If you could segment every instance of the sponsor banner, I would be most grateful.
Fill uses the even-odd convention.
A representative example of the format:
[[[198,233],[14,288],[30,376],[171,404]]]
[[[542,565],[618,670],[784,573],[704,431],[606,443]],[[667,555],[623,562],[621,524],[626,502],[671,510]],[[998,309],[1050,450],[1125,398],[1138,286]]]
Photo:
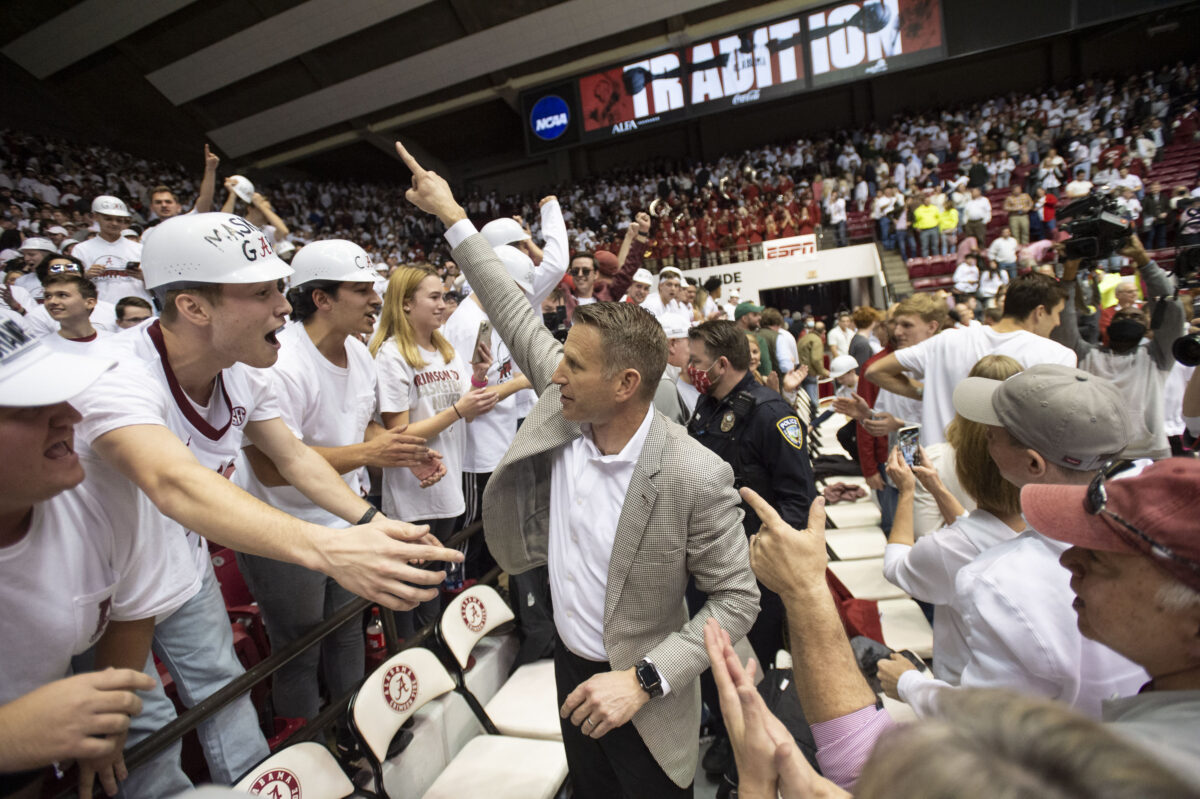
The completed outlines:
[[[741,301],[756,301],[761,299],[763,291],[797,286],[832,282],[860,278],[876,278],[881,267],[875,245],[866,244],[818,251],[810,255],[790,254],[759,260],[683,271],[684,276],[695,278],[701,283],[713,276],[719,276],[723,285],[722,297],[727,297],[731,289],[738,288]],[[812,237],[802,236],[764,242],[764,247],[785,242],[795,242]]]
[[[678,50],[661,53],[579,78],[579,90],[584,140],[596,139],[629,133],[695,115],[724,110],[791,94],[806,88],[801,17],[792,17],[694,44]]]
[[[946,51],[940,0],[857,0],[833,5],[805,14],[808,50],[814,88],[916,66],[943,58]]]
[[[815,233],[798,236],[771,240],[763,242],[765,260],[769,261],[782,258],[788,258],[798,261],[809,261],[817,259],[817,245]]]

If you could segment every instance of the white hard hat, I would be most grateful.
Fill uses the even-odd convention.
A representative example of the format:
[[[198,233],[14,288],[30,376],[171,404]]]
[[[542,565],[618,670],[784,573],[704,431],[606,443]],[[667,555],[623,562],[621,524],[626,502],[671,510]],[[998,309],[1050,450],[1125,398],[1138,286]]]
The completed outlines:
[[[376,282],[378,276],[370,257],[362,247],[348,240],[335,239],[312,242],[300,250],[293,259],[291,265],[294,271],[291,280],[292,287],[316,280],[346,282]]]
[[[293,269],[277,257],[270,242],[261,230],[241,217],[226,213],[211,212],[173,216],[156,227],[155,235],[143,244],[142,269],[146,287],[152,289],[174,283],[246,284],[280,279],[292,275]]]
[[[91,208],[92,213],[99,213],[111,216],[118,216],[129,217],[131,215],[124,201],[114,196],[106,195],[100,195],[95,198],[92,203]]]
[[[533,280],[535,267],[529,256],[509,244],[502,244],[494,247],[495,252],[512,278],[528,297],[533,292]]]
[[[20,250],[59,252],[51,240],[39,237],[31,237],[24,240],[20,246]]]
[[[230,178],[232,185],[232,190],[242,201],[250,203],[255,190],[253,183],[243,176],[239,175],[235,175]]]
[[[850,355],[840,355],[833,359],[830,364],[829,371],[831,377],[836,378],[853,371],[856,371],[859,367],[857,359]]]
[[[134,230],[126,228],[121,231],[120,236],[123,238],[138,238],[139,234]]]
[[[296,252],[296,247],[294,243],[287,239],[276,242],[275,250],[277,255],[282,258],[290,253]]]
[[[512,218],[500,218],[491,221],[484,225],[481,232],[493,248],[523,240],[531,239],[521,225]]]
[[[634,274],[632,278],[632,283],[641,283],[647,285],[651,285],[654,281],[653,275],[646,268],[639,268]]]
[[[679,339],[688,337],[689,321],[686,317],[680,314],[670,313],[666,313],[657,318],[663,329],[667,339],[670,340]]]
[[[117,364],[114,360],[62,352],[31,338],[13,321],[0,322],[0,407],[37,407],[53,405],[79,395],[104,373]]]

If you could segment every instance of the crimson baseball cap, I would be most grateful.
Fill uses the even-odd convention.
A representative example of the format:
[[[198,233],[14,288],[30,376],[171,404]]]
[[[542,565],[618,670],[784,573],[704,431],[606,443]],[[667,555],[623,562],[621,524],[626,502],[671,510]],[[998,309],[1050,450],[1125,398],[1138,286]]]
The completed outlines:
[[[1003,381],[980,377],[968,377],[957,385],[952,396],[955,411],[965,418],[985,425],[1002,427],[1017,440],[1063,468],[1082,471],[1094,470],[1121,453],[1130,443],[1130,422],[1124,398],[1112,382],[1079,369],[1055,364],[1038,364]]]
[[[1041,534],[1082,548],[1128,554],[1140,554],[1148,557],[1159,567],[1193,589],[1200,592],[1200,537],[1197,533],[1195,495],[1200,482],[1200,460],[1192,458],[1170,458],[1150,465],[1135,477],[1104,481],[1107,496],[1103,512],[1091,514],[1085,504],[1090,487],[1077,485],[1037,484],[1024,486],[1021,493],[1021,508],[1027,522]],[[1112,515],[1122,519],[1145,536],[1139,535]]]

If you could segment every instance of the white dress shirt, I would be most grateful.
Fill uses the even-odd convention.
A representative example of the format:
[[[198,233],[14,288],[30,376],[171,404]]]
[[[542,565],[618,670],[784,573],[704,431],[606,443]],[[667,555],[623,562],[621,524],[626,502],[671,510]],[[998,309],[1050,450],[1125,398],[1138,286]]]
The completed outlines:
[[[952,609],[964,620],[969,658],[962,670],[959,684],[963,687],[998,687],[1061,701],[1093,719],[1100,719],[1102,702],[1118,696],[1134,695],[1149,678],[1144,669],[1100,643],[1083,637],[1078,630],[1069,573],[1059,562],[1059,557],[1069,546],[1029,530],[1015,539],[991,547],[958,572]],[[899,695],[922,718],[936,713],[936,696],[950,684],[913,671],[902,674],[898,686]]]
[[[589,660],[604,662],[608,657],[603,638],[605,604],[612,550],[627,491],[650,429],[655,408],[650,406],[639,428],[618,454],[603,455],[593,441],[590,424],[582,425],[583,435],[561,448],[555,457],[551,479],[548,561],[556,630],[569,651]],[[670,691],[663,680],[664,695]]]
[[[933,673],[939,679],[957,685],[964,665],[970,657],[964,620],[950,607],[955,595],[955,581],[959,571],[984,551],[999,543],[1015,538],[1019,533],[988,511],[977,509],[960,517],[953,523],[918,539],[913,546],[889,543],[885,549],[883,570],[886,579],[915,598],[935,605],[933,624]]]

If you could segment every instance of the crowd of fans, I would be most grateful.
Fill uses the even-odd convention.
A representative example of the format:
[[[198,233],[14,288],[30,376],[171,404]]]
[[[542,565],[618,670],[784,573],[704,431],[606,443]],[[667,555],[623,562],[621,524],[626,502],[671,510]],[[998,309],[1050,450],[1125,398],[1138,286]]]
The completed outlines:
[[[291,182],[256,187],[207,151],[195,170],[11,131],[0,133],[5,280],[0,292],[0,430],[7,454],[0,564],[10,596],[1,625],[7,688],[0,696],[0,768],[4,793],[32,788],[49,762],[78,760],[82,787],[157,797],[189,788],[176,745],[126,776],[120,749],[157,731],[175,714],[158,678],[155,655],[189,707],[241,673],[205,539],[234,548],[274,648],[287,646],[359,593],[393,610],[405,636],[435,619],[443,598],[496,565],[482,544],[461,553],[442,544],[483,515],[484,491],[551,379],[523,374],[511,336],[450,255],[482,246],[556,335],[602,323],[604,302],[637,304],[667,356],[652,379],[653,406],[734,467],[751,537],[749,558],[763,609],[746,634],[762,663],[788,638],[819,775],[763,701],[714,617],[703,631],[717,692],[705,696],[737,762],[741,797],[897,792],[952,796],[1010,779],[1035,796],[1189,796],[1200,788],[1200,556],[1189,500],[1199,477],[1200,376],[1173,357],[1177,340],[1200,333],[1189,293],[1147,251],[1200,242],[1190,186],[1143,183],[1162,149],[1197,136],[1197,67],[1181,64],[1136,76],[983,103],[694,164],[614,173],[531,197],[467,194],[464,220],[437,222],[415,187]],[[889,652],[869,667],[856,658],[825,576],[824,513],[805,444],[833,410],[847,417],[837,436],[879,505],[887,542],[883,575],[927,606],[935,637],[931,669]],[[873,219],[880,243],[904,256],[957,253],[953,289],[827,315],[766,307],[684,274],[692,267],[752,259],[763,240],[821,231],[844,246],[852,213]],[[352,625],[276,674],[271,698],[278,714],[308,719],[363,678],[363,630]],[[1055,208],[1093,192],[1112,192],[1134,233],[1105,261],[1072,258],[1055,235]],[[211,778],[231,784],[268,753],[251,698],[244,696],[199,728]],[[896,734],[867,677],[924,719],[913,735]],[[1004,191],[1005,226],[992,233],[992,190]],[[963,758],[950,777],[937,771],[949,746]],[[53,628],[42,645],[16,646],[44,622]],[[621,367],[647,363],[621,349],[604,353]],[[446,562],[444,571],[414,568],[414,561]],[[571,351],[562,369],[587,371]],[[513,590],[539,591],[513,574]],[[919,427],[919,447],[900,446]]]

